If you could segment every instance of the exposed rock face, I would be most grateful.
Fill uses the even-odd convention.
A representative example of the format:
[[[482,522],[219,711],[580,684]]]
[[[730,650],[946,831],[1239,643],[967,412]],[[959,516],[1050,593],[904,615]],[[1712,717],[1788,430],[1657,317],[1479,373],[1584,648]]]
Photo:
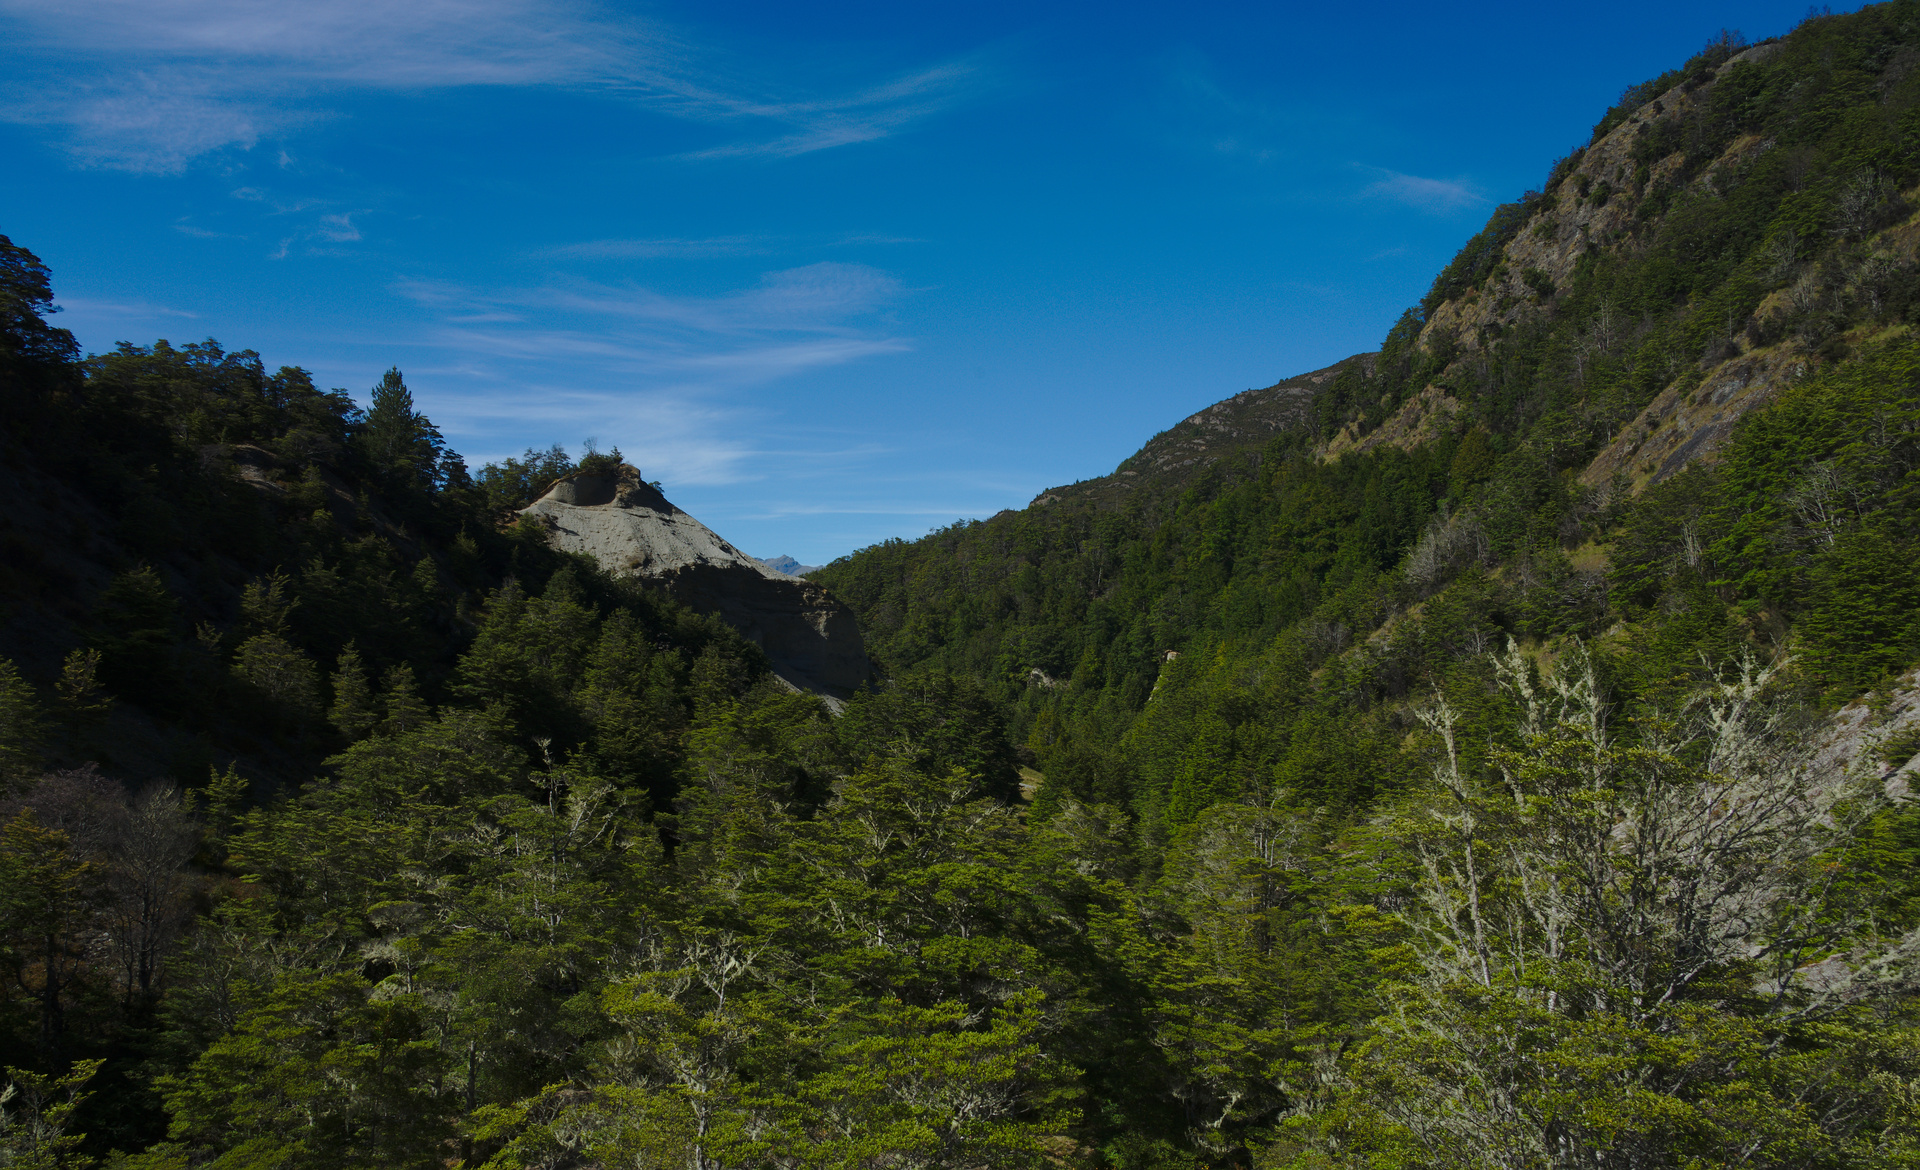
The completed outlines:
[[[1848,772],[1879,777],[1886,797],[1901,804],[1920,797],[1920,755],[1913,754],[1913,737],[1920,732],[1920,669],[1912,670],[1881,691],[1886,705],[1877,709],[1858,699],[1834,714],[1808,736],[1809,766],[1815,775],[1835,779]],[[1904,744],[1900,751],[1888,753],[1888,746]]]
[[[1332,461],[1348,453],[1362,453],[1381,446],[1392,446],[1409,451],[1438,438],[1454,425],[1453,420],[1462,408],[1461,403],[1440,387],[1428,385],[1420,393],[1409,398],[1395,413],[1366,435],[1356,438],[1351,426],[1342,427],[1325,445],[1320,455]]]
[[[617,477],[576,474],[561,480],[522,514],[548,527],[551,544],[565,551],[590,553],[609,573],[658,580],[675,597],[699,612],[716,614],[764,650],[776,674],[792,686],[843,699],[871,676],[871,666],[852,611],[819,586],[779,572],[740,551],[642,481],[636,468],[622,466]]]
[[[1678,182],[1688,158],[1680,149],[1647,162],[1639,144],[1664,123],[1684,125],[1712,100],[1715,86],[1742,62],[1758,63],[1781,49],[1774,43],[1752,47],[1722,63],[1702,84],[1676,86],[1640,108],[1579,154],[1551,197],[1541,200],[1508,242],[1483,287],[1433,305],[1419,340],[1430,353],[1444,335],[1463,354],[1448,368],[1474,378],[1473,367],[1503,334],[1560,312],[1559,294],[1572,288],[1583,255],[1647,245],[1633,242],[1647,208],[1644,197]],[[1782,388],[1823,361],[1794,336],[1758,348],[1754,338],[1730,336],[1702,357],[1699,369],[1682,372],[1609,442],[1581,474],[1581,483],[1597,489],[1619,483],[1635,494],[1672,476],[1690,464],[1716,458],[1741,417],[1771,401]],[[1718,197],[1722,183],[1776,143],[1750,133],[1728,142],[1721,154],[1687,182],[1691,190]],[[1582,353],[1622,352],[1638,334],[1630,317],[1603,300],[1585,328]],[[1904,263],[1920,257],[1920,215],[1864,237],[1860,252]],[[1797,285],[1770,291],[1753,310],[1756,320],[1786,314]],[[1549,289],[1527,282],[1530,270],[1545,275]]]

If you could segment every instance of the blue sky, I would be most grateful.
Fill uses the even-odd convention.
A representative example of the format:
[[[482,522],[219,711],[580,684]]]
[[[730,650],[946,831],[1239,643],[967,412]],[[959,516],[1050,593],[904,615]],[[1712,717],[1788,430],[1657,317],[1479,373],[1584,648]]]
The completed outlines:
[[[397,364],[422,407],[473,465],[547,443],[617,445],[682,506],[746,549],[819,563],[875,541],[1023,505],[1045,487],[1104,474],[1156,432],[1214,400],[1369,349],[1497,203],[1537,184],[1626,86],[1679,64],[1724,26],[1757,38],[1789,31],[1806,6],[1773,2],[1447,5],[855,3],[577,4],[520,0],[0,0],[0,230],[50,263],[66,325],[87,348],[212,337],[360,395]]]

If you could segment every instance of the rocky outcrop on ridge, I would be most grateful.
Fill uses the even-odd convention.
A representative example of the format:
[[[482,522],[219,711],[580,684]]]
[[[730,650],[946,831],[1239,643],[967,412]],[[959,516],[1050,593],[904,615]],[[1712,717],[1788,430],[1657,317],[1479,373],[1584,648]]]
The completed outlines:
[[[1710,103],[1716,84],[1743,63],[1762,64],[1782,48],[1769,42],[1735,54],[1696,83],[1675,86],[1639,108],[1575,156],[1566,172],[1508,239],[1485,285],[1434,305],[1421,331],[1420,346],[1430,352],[1444,340],[1460,353],[1448,370],[1468,372],[1505,333],[1559,313],[1559,295],[1573,286],[1582,257],[1608,249],[1645,248],[1635,229],[1649,219],[1646,200],[1666,188],[1714,195],[1776,141],[1749,133],[1734,139],[1696,174],[1682,182],[1688,155],[1678,147],[1663,157],[1638,164],[1636,150],[1643,140],[1658,142],[1662,126],[1687,125]],[[1676,368],[1672,381],[1608,442],[1579,476],[1583,484],[1597,489],[1617,482],[1636,494],[1698,461],[1715,459],[1739,420],[1824,361],[1792,335],[1766,346],[1734,330],[1732,321],[1722,348],[1703,356],[1697,369]],[[1857,249],[1885,266],[1920,260],[1920,212],[1862,237]],[[1587,356],[1620,351],[1642,326],[1604,301],[1577,342]],[[1793,297],[1809,294],[1810,274],[1789,287],[1774,289],[1752,310],[1755,320],[1786,314]],[[1427,403],[1410,399],[1401,413],[1419,410]]]
[[[1246,390],[1195,413],[1149,440],[1139,451],[1121,463],[1111,475],[1045,490],[1029,506],[1047,505],[1078,498],[1092,498],[1103,504],[1116,504],[1137,487],[1147,484],[1181,486],[1211,465],[1229,456],[1244,455],[1256,461],[1273,436],[1307,421],[1314,397],[1352,364],[1370,371],[1374,353],[1353,355],[1328,367],[1286,378],[1269,387]]]
[[[637,469],[623,464],[613,476],[578,473],[556,481],[547,493],[520,514],[547,528],[550,543],[563,551],[589,553],[610,573],[658,581],[670,594],[697,611],[718,615],[762,649],[778,677],[795,687],[842,699],[871,677],[872,668],[852,611],[820,586],[777,571],[737,549],[643,481]]]

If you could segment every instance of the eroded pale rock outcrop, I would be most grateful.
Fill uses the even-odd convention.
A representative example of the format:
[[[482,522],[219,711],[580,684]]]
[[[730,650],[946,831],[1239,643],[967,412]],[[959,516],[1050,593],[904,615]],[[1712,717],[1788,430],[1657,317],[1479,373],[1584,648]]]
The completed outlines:
[[[552,545],[565,551],[589,553],[610,573],[659,581],[674,597],[699,612],[716,614],[765,651],[775,673],[792,686],[843,699],[871,676],[871,666],[852,611],[817,585],[779,572],[745,554],[666,499],[630,466],[621,466],[618,475],[573,475],[561,480],[521,514],[547,527]]]
[[[1915,754],[1916,737],[1920,737],[1920,669],[1912,670],[1878,692],[1875,704],[1863,699],[1852,702],[1824,722],[1809,738],[1809,765],[1816,775],[1837,778],[1850,772],[1878,777],[1888,799],[1902,803],[1916,799],[1916,789],[1920,787],[1920,754]]]

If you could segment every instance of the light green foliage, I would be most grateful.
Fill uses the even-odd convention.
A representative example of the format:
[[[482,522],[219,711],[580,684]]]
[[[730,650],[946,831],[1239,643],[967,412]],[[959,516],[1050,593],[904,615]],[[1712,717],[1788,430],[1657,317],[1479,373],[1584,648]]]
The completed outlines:
[[[378,725],[380,732],[387,735],[404,735],[421,727],[432,717],[432,709],[420,698],[411,665],[403,662],[390,667],[383,677],[381,703],[383,716]]]
[[[258,697],[291,720],[302,721],[318,716],[320,708],[319,672],[308,657],[277,634],[263,633],[248,639],[235,649],[231,668],[235,678],[250,688]]]
[[[1799,767],[1769,688],[1773,673],[1747,666],[1710,688],[1675,719],[1630,738],[1608,726],[1589,661],[1576,653],[1540,683],[1517,653],[1508,653],[1500,678],[1520,705],[1520,748],[1495,752],[1490,774],[1461,767],[1456,717],[1442,702],[1424,716],[1434,736],[1433,786],[1395,811],[1389,830],[1412,858],[1409,906],[1398,913],[1420,965],[1416,977],[1387,993],[1392,1006],[1348,1068],[1356,1093],[1380,1121],[1378,1146],[1439,1166],[1559,1166],[1574,1149],[1625,1161],[1681,1154],[1706,1165],[1859,1165],[1899,1131],[1912,1036],[1901,1002],[1911,979],[1913,938],[1879,939],[1835,892],[1834,854],[1867,822],[1878,793],[1860,777],[1817,776]],[[1881,1010],[1894,1011],[1892,1044],[1867,1039]]]
[[[957,1165],[1046,1166],[1053,1151],[1043,1137],[1066,1127],[1074,1118],[1051,1100],[1050,1085],[1065,1073],[1046,1058],[1041,1045],[1047,1030],[1041,995],[1031,991],[998,1004],[985,1028],[958,1002],[945,1002],[923,1008],[888,999],[837,1021],[823,1053],[826,1069],[800,1089],[806,1117],[825,1131],[806,1164],[828,1167],[884,1164],[927,1169]]]
[[[73,1115],[88,1095],[81,1091],[99,1070],[103,1060],[78,1061],[64,1074],[49,1076],[11,1067],[5,1068],[6,1086],[0,1090],[0,1164],[14,1170],[81,1170],[93,1163],[77,1151],[85,1136],[68,1132]]]
[[[253,579],[242,591],[240,602],[240,633],[249,636],[266,634],[284,637],[288,631],[289,616],[299,601],[288,596],[289,581],[284,573],[277,572],[267,577]]]
[[[110,709],[113,700],[101,689],[98,680],[100,653],[92,649],[76,649],[69,652],[64,659],[60,678],[55,683],[56,698],[63,716],[73,728],[80,729],[96,721]]]
[[[433,1108],[445,1093],[443,1058],[429,1038],[419,998],[404,994],[379,996],[354,974],[311,975],[283,975],[264,999],[197,1059],[188,1075],[167,1083],[173,1137],[221,1151],[214,1165],[244,1167],[301,1164],[328,1165],[435,1166],[442,1161],[434,1147],[451,1136],[451,1107]]]
[[[31,807],[18,812],[0,831],[0,952],[11,971],[14,987],[34,998],[38,1016],[37,1047],[42,1055],[53,1053],[60,1042],[69,990],[76,979],[86,947],[89,912],[98,898],[97,871],[88,861],[75,856],[67,833],[43,827]]]
[[[339,657],[336,670],[331,679],[332,701],[328,714],[329,720],[340,734],[350,741],[361,739],[371,732],[379,721],[374,709],[372,687],[357,647],[350,642]]]
[[[11,661],[0,657],[0,794],[6,794],[22,786],[38,771],[41,743],[44,732],[44,720],[40,705],[31,685],[24,679]]]

